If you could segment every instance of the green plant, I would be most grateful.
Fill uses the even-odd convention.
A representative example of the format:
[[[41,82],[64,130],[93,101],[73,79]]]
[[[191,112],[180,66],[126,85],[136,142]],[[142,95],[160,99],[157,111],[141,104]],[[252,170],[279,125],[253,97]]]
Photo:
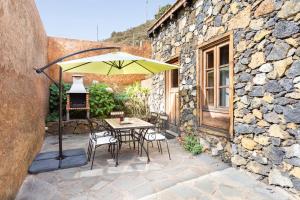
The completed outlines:
[[[126,111],[126,107],[125,104],[128,99],[128,97],[126,93],[124,92],[120,92],[122,93],[115,93],[114,96],[115,107],[114,108],[115,111]]]
[[[58,113],[59,112],[53,112],[51,113],[50,113],[47,115],[46,122],[51,122],[58,121],[59,116]]]
[[[164,6],[159,8],[158,12],[155,14],[155,18],[156,20],[160,18],[172,5],[170,4],[168,4]]]
[[[59,102],[59,89],[54,83],[52,84],[51,84],[49,88],[50,92],[49,99],[49,108],[50,114],[56,112],[58,112]],[[66,92],[71,88],[71,84],[65,83],[63,83],[62,101],[63,109],[64,111],[66,106]]]
[[[197,136],[190,134],[192,135],[188,135],[184,136],[183,145],[185,149],[186,150],[190,152],[194,155],[198,155],[198,154],[202,153],[202,149],[203,149],[202,145],[201,145],[196,137]]]
[[[203,147],[200,143],[196,143],[192,149],[191,153],[194,155],[198,155],[198,154],[202,153],[203,149]]]
[[[46,119],[46,123],[47,122],[57,121],[59,116],[58,117],[59,103],[59,89],[56,84],[55,85],[54,83],[49,86],[49,113]],[[66,92],[70,89],[71,85],[72,84],[63,83],[62,100],[62,108],[63,112],[65,112],[66,102]]]
[[[148,101],[150,93],[150,90],[147,88],[142,87],[140,83],[136,83],[127,87],[125,92],[128,98],[125,104],[129,114],[130,114],[135,117],[144,117],[148,115],[149,114],[149,110]]]
[[[116,106],[113,93],[107,90],[107,85],[103,84],[93,84],[89,87],[90,99],[90,112],[92,117],[103,117],[101,118],[108,116],[109,114]]]

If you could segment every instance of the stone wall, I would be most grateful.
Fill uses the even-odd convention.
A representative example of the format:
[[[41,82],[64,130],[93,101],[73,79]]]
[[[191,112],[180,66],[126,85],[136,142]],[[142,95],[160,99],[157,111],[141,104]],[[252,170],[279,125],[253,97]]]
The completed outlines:
[[[56,59],[74,52],[87,49],[108,46],[112,46],[121,47],[121,51],[127,52],[136,55],[144,57],[151,57],[151,46],[148,42],[144,42],[142,46],[129,46],[121,44],[117,44],[105,42],[101,42],[80,40],[60,38],[49,37],[48,46],[48,58],[49,62],[53,61]],[[124,75],[112,76],[108,77],[103,75],[90,74],[86,74],[84,78],[85,85],[91,84],[95,79],[101,83],[105,83],[109,85],[115,89],[121,89],[125,86],[141,80],[145,79],[144,75]],[[70,59],[80,58],[89,56],[93,56],[108,53],[113,51],[111,50],[102,50],[100,51],[90,52],[82,54],[69,58]],[[51,77],[58,81],[58,66],[51,68],[50,73]],[[64,73],[63,78],[65,82],[72,82],[72,73]]]
[[[232,164],[260,175],[261,179],[269,184],[281,186],[299,194],[300,186],[300,68],[300,29],[299,25],[300,13],[300,2],[296,0],[250,0],[246,1],[230,0],[221,1],[213,0],[198,0],[176,12],[175,17],[163,25],[152,37],[153,58],[165,61],[177,55],[179,56],[181,65],[180,74],[180,119],[182,131],[189,127],[196,128],[197,121],[196,98],[196,69],[196,52],[197,46],[202,44],[231,31],[233,33],[234,47],[234,134],[229,143],[223,142],[224,138],[216,137],[206,133],[200,132],[201,140],[206,148],[211,148],[213,154],[217,155],[219,150],[230,153]],[[164,110],[164,74],[153,77],[153,88],[151,109],[158,112]]]
[[[42,66],[47,63],[47,38],[37,10],[35,4],[34,0],[0,0],[0,7],[0,82],[0,162],[0,199],[14,199],[19,187],[22,183],[27,173],[28,167],[42,145],[44,133],[44,121],[48,106],[48,83],[44,76],[37,75],[32,68]]]

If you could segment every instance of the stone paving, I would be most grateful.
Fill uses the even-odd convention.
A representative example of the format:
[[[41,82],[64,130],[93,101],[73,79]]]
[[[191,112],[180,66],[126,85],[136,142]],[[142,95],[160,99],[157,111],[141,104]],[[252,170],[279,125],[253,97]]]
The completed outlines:
[[[240,170],[235,169],[214,158],[207,154],[202,154],[199,156],[192,156],[183,150],[176,140],[169,140],[172,160],[169,160],[167,154],[165,146],[163,145],[164,152],[161,156],[155,144],[150,153],[151,162],[147,164],[146,157],[139,157],[136,151],[128,147],[128,145],[123,146],[120,155],[120,160],[118,168],[114,166],[114,161],[111,159],[106,147],[101,148],[97,150],[94,164],[94,169],[90,171],[90,163],[82,167],[56,171],[27,176],[17,196],[16,200],[58,200],[68,199],[77,200],[115,199],[170,199],[174,200],[181,199],[195,199],[208,200],[215,199],[219,200],[252,199],[258,200],[271,199],[277,200],[300,199],[292,196],[282,189],[266,185],[256,180],[256,177]],[[65,135],[63,142],[65,149],[84,147],[86,148],[88,139],[87,135]],[[43,151],[56,150],[58,145],[56,136],[48,136],[44,141]]]

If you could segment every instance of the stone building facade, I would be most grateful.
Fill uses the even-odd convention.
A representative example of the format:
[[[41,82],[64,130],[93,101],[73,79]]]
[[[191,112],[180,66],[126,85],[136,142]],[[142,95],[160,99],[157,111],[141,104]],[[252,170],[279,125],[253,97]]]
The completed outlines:
[[[226,0],[222,1],[214,0],[198,0],[192,1],[178,0],[156,23],[149,31],[149,35],[152,40],[153,58],[164,61],[178,57],[180,67],[179,72],[178,97],[179,105],[179,121],[180,133],[185,133],[192,130],[197,133],[205,149],[209,149],[213,155],[221,155],[230,159],[233,165],[242,168],[259,175],[263,181],[273,185],[278,185],[299,194],[300,188],[300,25],[300,0]],[[216,125],[224,123],[223,117],[218,123],[217,115],[213,111],[209,111],[211,115],[203,115],[206,111],[202,108],[204,98],[210,98],[207,91],[211,89],[205,85],[210,78],[204,74],[210,69],[203,68],[210,55],[205,54],[217,44],[222,43],[223,40],[227,42],[229,59],[227,67],[229,83],[225,102],[228,109],[227,120],[225,124],[229,124],[225,131],[216,129],[213,124],[204,127],[203,123],[208,117],[207,124],[213,119]],[[166,108],[170,103],[166,97],[166,74],[160,74],[153,77],[153,83],[151,111],[166,112]],[[221,85],[216,85],[220,88],[219,97],[213,97],[221,99]],[[222,53],[221,49],[217,51],[216,57]],[[214,63],[222,62],[218,60]]]

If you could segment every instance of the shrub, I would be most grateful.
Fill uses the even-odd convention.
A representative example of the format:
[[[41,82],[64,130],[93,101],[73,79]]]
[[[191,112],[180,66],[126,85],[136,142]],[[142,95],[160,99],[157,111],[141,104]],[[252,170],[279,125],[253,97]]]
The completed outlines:
[[[164,6],[159,8],[159,9],[155,15],[155,18],[156,20],[160,18],[172,5],[170,4],[168,4]]]
[[[46,119],[46,122],[51,122],[58,121],[59,117],[59,116],[58,112],[54,111],[56,112],[49,113]]]
[[[138,117],[143,117],[148,115],[149,111],[148,105],[149,89],[141,87],[140,83],[136,83],[126,88],[125,92],[115,93],[107,90],[108,86],[104,84],[92,84],[89,88],[89,93],[90,97],[89,99],[90,107],[90,111],[91,117],[98,117],[103,118],[108,116],[112,110],[119,111],[123,111],[133,116]],[[51,84],[49,90],[50,88],[49,105],[49,114],[46,120],[47,122],[52,121],[56,121],[58,118],[59,94],[59,89],[55,84]],[[62,104],[64,115],[66,110],[66,93],[70,88],[72,84],[63,84],[63,94],[62,98],[63,100]],[[73,112],[73,114],[76,118],[81,117],[81,113]]]
[[[90,99],[90,112],[92,117],[98,117],[102,118],[108,116],[110,113],[116,106],[113,93],[109,91],[107,91],[107,85],[103,84],[93,84],[89,87]]]
[[[115,93],[114,96],[115,107],[114,108],[115,111],[122,111],[126,112],[127,110],[127,109],[125,105],[126,101],[128,101],[128,97],[126,93],[124,92],[120,92],[122,93]]]
[[[132,85],[127,87],[125,92],[128,98],[125,104],[129,114],[135,117],[144,117],[148,115],[149,113],[148,101],[150,92],[151,91],[147,88],[142,87],[140,83],[136,83]]]
[[[59,89],[54,83],[50,85],[49,90],[50,88],[49,103],[49,108],[50,114],[55,112],[58,113],[59,105]],[[63,87],[62,98],[63,111],[66,109],[64,109],[66,106],[66,101],[67,97],[66,92],[71,88],[71,84],[65,83],[63,83]]]
[[[198,154],[202,153],[202,149],[203,149],[202,145],[201,145],[196,137],[197,136],[190,134],[192,135],[186,135],[184,138],[183,144],[185,149],[186,150],[190,152],[194,155],[198,155]]]
[[[59,116],[58,114],[59,110],[59,88],[53,83],[52,83],[49,88],[50,93],[49,96],[49,113],[46,119],[46,123],[47,122],[57,121]],[[63,112],[65,112],[66,102],[67,97],[66,96],[66,92],[71,88],[71,84],[63,83],[62,100],[62,108]]]

